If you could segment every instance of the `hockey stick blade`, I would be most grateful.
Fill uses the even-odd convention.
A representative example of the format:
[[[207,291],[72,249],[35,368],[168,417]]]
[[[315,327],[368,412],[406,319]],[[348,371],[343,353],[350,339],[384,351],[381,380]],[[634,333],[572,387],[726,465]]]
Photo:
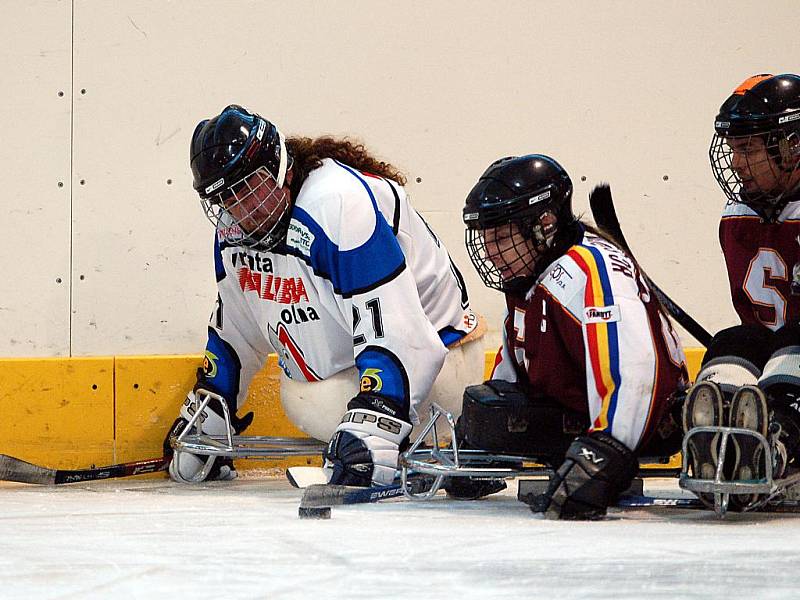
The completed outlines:
[[[17,458],[6,455],[0,453],[0,480],[42,485],[57,485],[69,483],[125,477],[166,470],[170,460],[164,457],[85,469],[71,470],[57,470],[35,465]]]
[[[303,489],[316,484],[326,484],[328,478],[324,470],[319,467],[295,466],[286,469],[286,475],[287,479],[293,487]]]
[[[692,509],[704,509],[706,508],[698,498],[674,498],[647,496],[629,495],[620,497],[615,505],[616,507],[625,508],[662,507]]]
[[[703,504],[699,499],[686,497],[676,498],[645,496],[626,495],[620,497],[615,506],[621,508],[637,508],[658,507],[705,510],[713,510]],[[793,500],[781,500],[761,507],[754,511],[748,511],[748,513],[800,513],[800,502]]]
[[[597,226],[608,234],[621,245],[623,249],[633,255],[626,241],[619,222],[613,202],[610,186],[606,182],[597,186],[590,192],[589,199],[591,211]],[[701,325],[690,316],[652,281],[643,271],[642,274],[648,285],[669,314],[688,332],[705,347],[707,348],[713,336]]]
[[[400,483],[383,486],[361,487],[339,485],[315,484],[306,488],[300,503],[300,508],[321,508],[335,506],[355,504],[374,503],[379,501],[403,496],[403,489]],[[417,477],[409,480],[408,484],[411,492],[417,494],[429,489],[434,479],[427,477]]]

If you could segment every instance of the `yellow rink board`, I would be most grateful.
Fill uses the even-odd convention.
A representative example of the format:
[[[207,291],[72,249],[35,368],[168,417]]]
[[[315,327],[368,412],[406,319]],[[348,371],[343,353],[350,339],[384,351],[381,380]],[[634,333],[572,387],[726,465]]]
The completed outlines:
[[[109,357],[86,358],[2,359],[0,366],[0,452],[39,464],[57,468],[80,468],[95,464],[108,464],[114,461],[114,357]]]
[[[0,452],[53,468],[76,468],[153,458],[161,455],[164,436],[176,417],[187,392],[194,385],[196,369],[203,363],[201,355],[178,355],[174,356],[120,356],[116,357],[0,359],[0,368],[3,375],[0,379]],[[266,365],[252,381],[245,410],[254,412],[255,418],[246,435],[293,437],[304,436],[284,415],[279,398],[279,371],[276,355],[270,355]],[[286,459],[236,461],[239,469],[282,467],[301,464],[319,464],[319,457]],[[690,377],[695,378],[704,350],[693,348],[686,351]],[[486,351],[484,377],[489,378],[494,361],[495,351]]]

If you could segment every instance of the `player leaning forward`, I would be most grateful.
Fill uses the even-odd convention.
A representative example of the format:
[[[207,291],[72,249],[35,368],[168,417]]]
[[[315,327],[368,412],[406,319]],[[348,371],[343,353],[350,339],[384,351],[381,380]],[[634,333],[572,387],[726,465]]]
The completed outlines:
[[[763,448],[753,436],[733,435],[722,472],[726,480],[752,481],[766,476],[766,460],[773,460],[774,478],[784,477],[800,458],[800,290],[800,76],[792,74],[752,76],[739,85],[722,105],[717,116],[709,154],[714,175],[728,199],[719,225],[719,236],[727,267],[732,301],[742,324],[718,332],[710,343],[695,385],[687,398],[684,425],[687,431],[698,426],[731,426],[754,430],[769,440],[773,456],[764,456]],[[695,478],[714,479],[720,454],[720,434],[698,434],[688,437]],[[754,508],[767,498],[742,494],[730,497],[731,509]],[[712,505],[713,495],[702,494],[701,499]]]
[[[204,367],[171,432],[180,432],[189,417],[195,395],[202,389],[221,395],[234,415],[244,402],[251,379],[263,365],[269,352],[277,352],[283,373],[280,395],[288,416],[311,436],[330,442],[325,456],[332,483],[363,485],[393,481],[399,449],[406,442],[421,408],[445,363],[460,365],[459,378],[480,373],[483,358],[479,348],[475,351],[475,364],[465,364],[463,345],[448,355],[448,347],[458,343],[477,326],[462,279],[441,242],[407,200],[403,176],[392,166],[374,159],[361,145],[333,138],[285,138],[271,122],[234,104],[214,118],[200,122],[192,136],[190,157],[196,191],[216,231],[214,252],[219,297],[209,325]],[[206,460],[183,453],[170,464],[170,476],[177,481],[196,481]],[[219,406],[212,406],[202,428],[206,433],[221,434],[226,430]],[[236,475],[229,460],[217,459],[208,477],[229,478]],[[253,418],[251,414],[234,420],[233,429],[240,433]]]
[[[679,422],[681,392],[685,387],[686,373],[682,348],[657,300],[650,292],[634,260],[615,244],[576,219],[571,210],[572,182],[559,163],[542,154],[500,159],[489,167],[467,197],[464,215],[467,248],[473,263],[486,285],[504,291],[507,308],[502,343],[488,388],[508,396],[516,387],[532,406],[529,433],[534,454],[551,456],[559,469],[535,508],[551,518],[592,518],[601,516],[638,473],[638,456],[668,456],[679,449],[681,437]],[[475,423],[468,422],[466,405],[458,430],[463,444],[476,445],[471,439],[480,435]],[[550,429],[535,428],[537,409],[550,416]],[[551,419],[554,407],[564,415],[562,419]]]

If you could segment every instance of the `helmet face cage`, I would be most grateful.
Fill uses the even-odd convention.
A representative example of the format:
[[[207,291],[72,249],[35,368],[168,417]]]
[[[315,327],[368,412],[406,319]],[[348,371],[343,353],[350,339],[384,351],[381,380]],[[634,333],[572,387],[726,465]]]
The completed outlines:
[[[709,157],[715,178],[729,201],[746,204],[756,209],[770,209],[780,205],[785,196],[795,191],[800,183],[799,169],[800,163],[800,139],[797,131],[782,129],[775,129],[764,133],[751,133],[743,135],[728,135],[718,132],[713,136],[709,150]]]
[[[292,158],[287,149],[284,137],[276,127],[255,113],[250,112],[238,105],[229,105],[217,116],[201,122],[195,130],[190,146],[190,162],[194,179],[193,186],[198,193],[206,216],[217,229],[221,237],[234,244],[262,249],[272,248],[285,237],[291,202],[288,186],[284,185],[292,165]]]
[[[485,285],[491,288],[506,292],[520,292],[525,290],[530,278],[536,271],[537,261],[553,244],[557,227],[555,215],[550,211],[546,211],[536,217],[510,221],[486,229],[467,228],[465,235],[465,244],[471,261]]]
[[[227,240],[238,245],[263,249],[270,249],[282,240],[285,235],[288,223],[287,217],[291,207],[289,190],[281,185],[265,166],[259,166],[255,171],[214,195],[201,199],[201,204],[208,219]]]

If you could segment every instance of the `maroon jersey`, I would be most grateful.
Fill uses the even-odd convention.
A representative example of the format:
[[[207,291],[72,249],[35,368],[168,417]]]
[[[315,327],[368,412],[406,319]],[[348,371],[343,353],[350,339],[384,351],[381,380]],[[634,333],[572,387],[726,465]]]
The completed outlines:
[[[605,239],[586,232],[582,240],[549,266],[525,296],[506,294],[507,308],[502,347],[498,353],[492,378],[525,383],[531,391],[549,396],[571,409],[587,414],[592,431],[604,431],[634,450],[646,443],[663,418],[671,394],[686,381],[685,358],[678,339],[629,256]]]
[[[742,204],[729,202],[723,213],[719,229],[720,242],[726,262],[733,305],[743,324],[760,324],[774,331],[788,323],[797,323],[800,319],[800,200],[788,204],[775,223],[766,223],[750,208]]]

